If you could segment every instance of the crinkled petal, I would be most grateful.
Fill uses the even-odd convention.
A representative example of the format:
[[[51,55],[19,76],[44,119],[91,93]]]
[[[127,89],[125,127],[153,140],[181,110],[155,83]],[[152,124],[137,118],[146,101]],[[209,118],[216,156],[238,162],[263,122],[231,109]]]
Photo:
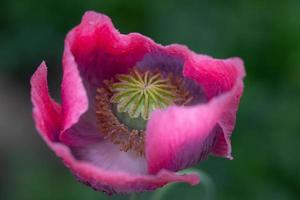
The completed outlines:
[[[108,79],[117,73],[125,73],[130,68],[134,66],[138,61],[142,59],[146,52],[150,52],[151,45],[155,43],[148,38],[137,33],[131,33],[127,35],[120,34],[113,25],[109,17],[90,11],[85,13],[80,24],[69,33],[66,39],[66,48],[70,48],[70,50],[75,59],[82,76],[91,84],[97,86],[102,84],[103,79]]]
[[[189,77],[195,80],[198,84],[202,86],[205,96],[209,100],[225,92],[231,92],[234,88],[234,95],[229,101],[228,105],[224,111],[217,125],[221,127],[218,131],[222,133],[217,135],[216,143],[212,152],[214,155],[228,158],[232,160],[231,149],[231,145],[230,138],[235,125],[236,118],[236,114],[241,96],[243,92],[243,80],[245,73],[243,61],[239,58],[233,58],[222,60],[217,59],[213,59],[207,56],[202,56],[191,54],[190,59],[188,59],[184,69],[185,76]]]
[[[190,55],[186,54],[186,60],[184,68],[184,75],[194,80],[201,85],[208,100],[208,102],[200,105],[188,107],[171,107],[165,110],[158,110],[153,112],[147,125],[146,142],[146,155],[149,173],[155,173],[162,169],[166,169],[176,171],[197,164],[199,161],[204,159],[212,152],[218,155],[230,157],[231,150],[229,138],[234,126],[236,113],[239,100],[243,90],[243,84],[242,79],[244,75],[243,65],[240,59],[219,60],[211,58],[207,56],[198,56],[191,52]]]
[[[71,149],[72,153],[76,159],[85,161],[93,164],[97,166],[102,169],[110,170],[112,172],[124,172],[132,174],[147,174],[147,164],[144,157],[138,157],[135,152],[129,151],[128,152],[120,151],[119,145],[114,144],[107,140],[103,140],[97,143],[86,145],[83,147],[72,147]]]
[[[57,156],[59,156],[70,169],[79,180],[80,181],[90,186],[96,190],[100,190],[109,194],[120,193],[125,193],[146,191],[153,190],[157,188],[161,187],[168,183],[173,182],[186,182],[194,185],[199,183],[199,178],[197,174],[185,174],[181,175],[165,170],[161,170],[157,175],[138,174],[130,173],[122,171],[116,171],[108,169],[104,169],[85,161],[79,161],[74,158],[68,147],[62,144],[58,143],[53,143],[48,140],[48,144],[55,152]]]
[[[60,105],[55,102],[48,94],[47,73],[47,68],[45,63],[43,62],[38,68],[35,72],[31,78],[31,100],[33,104],[33,115],[37,129],[48,137],[52,141],[58,141],[58,138],[61,127],[61,109]]]

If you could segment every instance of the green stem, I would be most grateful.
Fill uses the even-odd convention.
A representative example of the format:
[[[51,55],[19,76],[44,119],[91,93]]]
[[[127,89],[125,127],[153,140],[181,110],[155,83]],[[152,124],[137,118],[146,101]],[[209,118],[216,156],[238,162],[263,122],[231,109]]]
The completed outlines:
[[[129,197],[129,200],[138,200],[138,195],[136,193],[132,193]]]
[[[172,183],[170,184],[169,184],[158,190],[156,190],[152,196],[153,197],[149,199],[151,200],[160,200],[164,198],[162,197],[176,185],[176,183]]]

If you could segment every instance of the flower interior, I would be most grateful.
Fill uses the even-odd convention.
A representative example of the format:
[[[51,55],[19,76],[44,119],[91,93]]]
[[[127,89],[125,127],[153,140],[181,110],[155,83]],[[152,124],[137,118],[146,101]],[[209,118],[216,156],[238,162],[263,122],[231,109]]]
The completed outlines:
[[[99,130],[103,134],[104,138],[109,140],[114,143],[120,145],[120,150],[127,152],[130,150],[135,151],[138,155],[143,156],[144,154],[144,141],[146,132],[145,129],[151,113],[156,109],[164,109],[172,105],[185,105],[191,101],[192,97],[187,89],[185,89],[183,79],[175,76],[171,73],[163,73],[158,70],[152,71],[141,71],[135,67],[125,74],[118,74],[109,80],[103,81],[103,87],[97,89],[96,102],[96,111]]]

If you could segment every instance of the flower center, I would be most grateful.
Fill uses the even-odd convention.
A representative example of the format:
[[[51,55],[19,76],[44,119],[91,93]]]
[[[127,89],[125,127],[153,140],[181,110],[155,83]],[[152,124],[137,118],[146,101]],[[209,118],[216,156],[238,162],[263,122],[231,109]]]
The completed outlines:
[[[192,98],[188,91],[183,88],[183,83],[182,79],[175,77],[171,74],[164,76],[159,71],[155,72],[148,71],[142,72],[135,68],[127,74],[120,74],[109,80],[105,80],[104,83],[105,87],[99,88],[98,87],[96,99],[96,111],[99,128],[104,137],[116,144],[120,144],[123,151],[134,150],[140,155],[144,155],[144,144],[145,128],[151,112],[157,109],[163,109],[171,105],[183,105],[190,101]]]
[[[111,103],[115,104],[116,110],[115,114],[117,115],[121,122],[123,122],[129,126],[138,129],[144,129],[149,116],[152,111],[158,108],[163,109],[172,104],[173,104],[178,95],[176,93],[176,86],[172,85],[169,79],[164,79],[159,72],[155,73],[148,71],[143,73],[135,69],[129,74],[116,75],[116,79],[119,80],[112,85],[112,89],[113,95],[111,99]]]

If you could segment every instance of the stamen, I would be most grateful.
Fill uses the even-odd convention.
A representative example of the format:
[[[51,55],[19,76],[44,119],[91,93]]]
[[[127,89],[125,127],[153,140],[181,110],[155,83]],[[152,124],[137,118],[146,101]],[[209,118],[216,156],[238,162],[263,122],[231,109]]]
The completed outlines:
[[[144,131],[132,130],[130,131],[126,125],[120,123],[116,116],[113,114],[111,105],[110,100],[112,94],[107,89],[103,88],[98,88],[96,98],[97,103],[96,104],[96,112],[99,130],[104,135],[104,139],[108,139],[115,144],[119,144],[121,146],[121,150],[126,152],[130,149],[134,150],[140,156],[144,155],[144,137],[145,133]]]

